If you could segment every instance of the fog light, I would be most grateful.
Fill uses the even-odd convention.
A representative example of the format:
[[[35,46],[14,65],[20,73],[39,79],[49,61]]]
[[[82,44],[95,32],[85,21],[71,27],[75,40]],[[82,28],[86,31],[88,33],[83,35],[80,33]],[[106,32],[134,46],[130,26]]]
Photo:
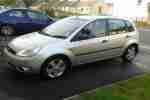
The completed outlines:
[[[21,72],[25,72],[30,70],[30,68],[24,67],[16,67],[17,70]]]
[[[23,67],[21,68],[25,71],[29,71],[30,69],[31,68]]]

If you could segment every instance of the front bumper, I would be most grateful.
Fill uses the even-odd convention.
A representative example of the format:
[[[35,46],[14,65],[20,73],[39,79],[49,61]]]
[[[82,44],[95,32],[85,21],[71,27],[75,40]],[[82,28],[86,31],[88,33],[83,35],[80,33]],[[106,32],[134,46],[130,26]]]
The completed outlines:
[[[13,54],[8,51],[6,47],[4,50],[4,55],[6,58],[7,63],[12,66],[12,68],[20,72],[24,72],[27,73],[25,72],[30,73],[40,73],[40,71],[42,63],[40,59],[41,58],[37,56],[31,57],[21,57]]]

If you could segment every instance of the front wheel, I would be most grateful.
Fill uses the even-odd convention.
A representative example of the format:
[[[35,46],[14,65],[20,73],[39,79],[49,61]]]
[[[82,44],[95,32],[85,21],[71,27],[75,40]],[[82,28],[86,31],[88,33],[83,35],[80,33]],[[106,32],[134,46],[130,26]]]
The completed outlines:
[[[41,70],[41,73],[44,78],[57,78],[63,75],[66,71],[69,65],[67,60],[63,57],[54,57],[50,58],[46,61]]]
[[[128,47],[122,57],[124,61],[131,62],[134,60],[137,54],[137,47],[133,45],[132,45]]]

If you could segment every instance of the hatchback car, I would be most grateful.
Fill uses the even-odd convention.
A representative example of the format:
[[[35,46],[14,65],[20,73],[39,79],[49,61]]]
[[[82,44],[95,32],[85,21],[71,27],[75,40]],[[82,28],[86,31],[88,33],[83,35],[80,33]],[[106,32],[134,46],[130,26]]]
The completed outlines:
[[[56,22],[48,27],[41,31],[21,36],[11,41],[5,49],[5,54],[7,57],[9,64],[14,67],[17,71],[21,72],[25,72],[40,73],[42,76],[50,78],[55,78],[59,77],[64,74],[65,71],[73,66],[97,61],[117,57],[121,57],[125,61],[131,62],[135,57],[138,52],[138,44],[139,36],[137,31],[133,23],[126,19],[119,18],[107,16],[80,16],[76,17],[69,17]]]
[[[46,14],[36,11],[30,10],[31,9],[21,8],[23,9],[19,8],[15,8],[13,9],[2,9],[0,12],[0,34],[3,35],[12,35],[16,33],[29,33],[31,32],[40,30],[53,23],[54,22],[53,18],[50,17]]]

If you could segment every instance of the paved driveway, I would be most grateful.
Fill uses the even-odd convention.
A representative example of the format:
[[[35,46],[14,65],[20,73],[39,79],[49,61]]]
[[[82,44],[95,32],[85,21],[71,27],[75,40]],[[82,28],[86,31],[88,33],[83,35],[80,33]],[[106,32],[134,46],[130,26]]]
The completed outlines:
[[[64,76],[56,80],[43,80],[37,75],[21,75],[9,70],[9,66],[5,62],[2,56],[0,56],[0,96],[1,100],[60,100],[63,98],[89,90],[115,82],[121,80],[125,80],[136,75],[141,74],[145,71],[141,68],[145,66],[149,66],[150,64],[147,59],[150,58],[150,54],[144,51],[143,51],[142,50],[133,64],[129,63],[121,63],[123,62],[119,60],[121,59],[114,59],[96,62],[97,63],[88,64],[76,67],[72,71],[68,73]]]
[[[142,28],[144,29],[139,29],[140,35],[139,34],[140,38],[140,42],[141,44],[150,45],[150,29],[146,28]]]
[[[142,74],[144,72],[143,71],[138,65],[134,64],[126,63],[126,64],[121,62],[120,59],[114,59],[110,60],[102,61],[90,64],[79,66],[75,68],[70,72],[65,75],[59,79],[55,80],[43,80],[37,75],[21,75],[9,70],[9,66],[3,61],[0,62],[0,98],[3,100],[60,100],[63,98],[85,91],[99,87],[105,85],[110,84],[117,81],[122,80],[128,79],[130,77],[134,76],[138,74]]]

